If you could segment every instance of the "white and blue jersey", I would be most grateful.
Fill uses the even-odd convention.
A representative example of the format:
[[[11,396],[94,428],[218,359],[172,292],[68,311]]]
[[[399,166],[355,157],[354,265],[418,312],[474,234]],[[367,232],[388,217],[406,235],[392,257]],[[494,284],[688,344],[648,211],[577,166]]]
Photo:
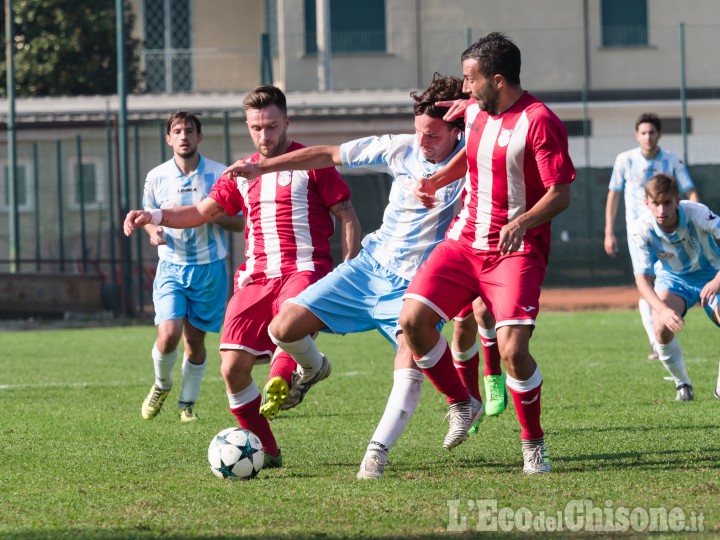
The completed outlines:
[[[654,263],[659,260],[658,276],[662,271],[682,276],[708,270],[715,274],[720,270],[720,249],[717,243],[720,239],[720,218],[705,205],[688,201],[681,201],[678,207],[678,225],[673,233],[665,233],[648,211],[640,220],[632,239],[639,254],[633,268],[635,274],[656,274]]]
[[[656,156],[652,159],[647,159],[642,153],[641,147],[620,153],[617,157],[613,169],[609,189],[616,192],[626,191],[624,198],[626,213],[626,221],[629,225],[646,213],[647,209],[644,202],[646,198],[645,185],[653,175],[660,173],[668,174],[674,177],[678,183],[680,190],[684,193],[694,188],[693,183],[685,166],[676,154],[659,148]]]
[[[464,146],[464,140],[460,140],[454,151],[441,163],[432,163],[426,160],[419,147],[415,134],[395,135],[373,136],[350,141],[341,145],[340,154],[344,166],[348,168],[366,167],[390,174],[393,180],[388,205],[385,210],[381,227],[362,240],[362,245],[375,260],[390,271],[407,280],[411,280],[417,270],[437,244],[443,240],[446,231],[462,205],[461,196],[465,183],[462,179],[438,190],[435,195],[439,203],[432,209],[425,208],[414,195],[413,189],[420,178],[428,177],[441,168]]]
[[[226,167],[219,163],[200,156],[197,169],[188,176],[184,175],[172,159],[151,170],[146,177],[143,199],[143,209],[148,210],[170,208],[188,205],[195,205],[208,196],[214,183],[218,180]],[[189,229],[175,229],[164,226],[166,245],[157,246],[160,260],[181,265],[190,265],[207,264],[225,259],[227,251],[224,231],[219,225],[209,223],[198,227]]]
[[[641,219],[633,238],[637,254],[637,260],[633,260],[635,274],[656,274],[654,286],[655,291],[669,291],[685,300],[685,311],[700,301],[700,294],[706,284],[716,277],[720,271],[720,249],[717,243],[720,239],[720,218],[703,204],[686,201],[681,201],[678,210],[678,227],[671,233],[666,233],[657,224],[648,211]],[[716,325],[720,326],[714,315],[719,298],[715,296],[704,308],[708,316]]]

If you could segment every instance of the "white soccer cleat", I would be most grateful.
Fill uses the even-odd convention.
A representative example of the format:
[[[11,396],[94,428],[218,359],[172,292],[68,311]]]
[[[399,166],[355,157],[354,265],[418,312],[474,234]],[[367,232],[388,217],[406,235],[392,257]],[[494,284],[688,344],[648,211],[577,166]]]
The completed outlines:
[[[384,468],[388,465],[387,452],[383,452],[379,450],[368,450],[365,455],[361,463],[359,472],[357,474],[357,479],[371,479],[382,478],[384,475]]]
[[[445,418],[449,421],[449,429],[443,443],[443,447],[450,450],[462,443],[468,438],[468,432],[479,418],[485,414],[484,407],[482,403],[471,396],[470,400],[457,403],[451,405],[448,413]]]

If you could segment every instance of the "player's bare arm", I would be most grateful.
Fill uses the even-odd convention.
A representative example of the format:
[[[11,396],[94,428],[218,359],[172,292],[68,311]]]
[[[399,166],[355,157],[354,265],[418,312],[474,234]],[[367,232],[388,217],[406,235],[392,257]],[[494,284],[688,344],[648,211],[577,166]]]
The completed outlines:
[[[685,194],[689,201],[700,203],[700,199],[696,189],[692,188],[693,189],[689,189]]]
[[[222,214],[213,220],[213,223],[217,224],[224,229],[231,232],[240,232],[244,231],[246,222],[244,216],[242,215],[231,216],[226,214]]]
[[[308,170],[324,168],[342,165],[339,146],[324,145],[303,148],[288,153],[254,162],[237,161],[223,172],[232,176],[242,176],[246,178],[253,178],[267,173],[290,170]]]
[[[609,190],[606,204],[605,215],[605,223],[604,246],[606,254],[612,257],[616,256],[618,250],[617,241],[614,231],[614,223],[618,210],[620,196],[619,192]]]
[[[128,237],[137,229],[151,223],[157,225],[181,229],[197,227],[225,214],[225,210],[213,199],[208,197],[198,204],[159,210],[148,211],[142,210],[131,210],[126,216],[123,227],[124,232]]]
[[[414,194],[425,208],[432,208],[436,203],[435,193],[439,189],[452,183],[464,177],[467,172],[467,161],[465,147],[453,157],[449,163],[429,177],[420,179],[414,188]]]
[[[512,253],[519,249],[526,231],[550,220],[569,207],[570,203],[570,184],[558,184],[550,187],[542,198],[529,210],[501,228],[498,245],[501,254]]]
[[[344,261],[353,258],[358,254],[360,249],[361,229],[358,217],[350,201],[342,201],[329,208],[330,212],[335,216],[339,223],[341,242],[341,252]]]
[[[658,297],[654,289],[654,276],[647,274],[636,274],[635,277],[637,288],[641,295],[648,303],[651,307],[655,315],[659,316],[659,321],[667,328],[676,334],[684,328],[685,322],[681,315],[666,304]]]
[[[439,101],[435,103],[436,106],[449,108],[448,112],[443,116],[443,120],[449,122],[459,117],[464,115],[466,109],[468,104],[468,100],[458,99],[459,100],[447,101]]]
[[[720,271],[712,280],[705,285],[701,291],[700,295],[701,305],[706,306],[714,300],[717,296],[720,291]],[[720,314],[716,312],[715,314],[716,320]]]

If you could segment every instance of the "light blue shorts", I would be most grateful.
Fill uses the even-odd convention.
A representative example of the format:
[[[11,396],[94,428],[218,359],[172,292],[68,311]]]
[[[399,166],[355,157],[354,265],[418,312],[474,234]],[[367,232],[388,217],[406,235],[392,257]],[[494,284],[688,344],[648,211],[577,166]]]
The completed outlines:
[[[686,307],[682,315],[684,317],[687,310],[700,300],[700,294],[704,286],[717,275],[717,271],[713,269],[707,270],[703,270],[683,275],[679,275],[659,269],[656,275],[656,279],[654,287],[655,291],[665,290],[675,294],[685,300]],[[713,323],[720,326],[713,316],[713,312],[719,303],[717,295],[709,304],[703,307],[706,313]]]
[[[207,264],[197,265],[180,265],[161,260],[158,265],[153,285],[153,299],[155,310],[155,324],[165,321],[186,317],[193,326],[205,332],[219,332],[223,321],[228,289],[228,277],[226,261],[222,260]]]
[[[298,304],[313,312],[327,327],[328,331],[338,334],[356,333],[377,329],[397,349],[397,334],[401,331],[398,321],[403,302],[402,297],[409,284],[408,280],[403,279],[382,266],[363,249],[358,256],[337,266],[334,270],[290,301]]]

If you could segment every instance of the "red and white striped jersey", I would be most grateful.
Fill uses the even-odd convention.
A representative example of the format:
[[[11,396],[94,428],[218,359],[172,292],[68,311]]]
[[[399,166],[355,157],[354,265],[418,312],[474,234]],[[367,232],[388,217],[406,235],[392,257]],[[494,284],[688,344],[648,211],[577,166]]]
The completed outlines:
[[[326,273],[333,267],[329,239],[334,231],[334,217],[328,210],[331,206],[350,199],[350,190],[334,167],[307,171],[287,171],[269,173],[250,180],[241,177],[231,178],[225,175],[215,184],[209,196],[220,204],[230,216],[242,211],[246,217],[245,240],[245,260],[236,273],[236,286],[240,288],[258,278],[271,278],[303,271],[315,271]],[[294,141],[288,148],[288,152],[304,147]],[[260,153],[250,156],[249,161],[257,161],[261,159]]]
[[[562,123],[552,111],[534,96],[525,92],[521,98],[505,112],[493,116],[481,110],[473,98],[465,111],[466,128],[466,141],[469,181],[462,209],[445,236],[484,251],[497,251],[500,230],[506,224],[533,207],[545,194],[549,186],[573,182],[575,170],[569,155],[567,133]],[[537,240],[545,253],[549,253],[550,233],[550,221],[526,231],[525,239]]]

